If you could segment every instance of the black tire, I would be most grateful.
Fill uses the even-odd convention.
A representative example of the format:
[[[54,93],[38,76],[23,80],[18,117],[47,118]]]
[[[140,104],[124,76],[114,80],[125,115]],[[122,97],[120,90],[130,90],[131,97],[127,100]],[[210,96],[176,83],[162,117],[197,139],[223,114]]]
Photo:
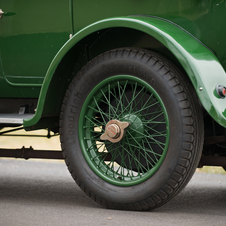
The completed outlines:
[[[188,182],[192,176],[197,166],[200,159],[203,143],[203,122],[201,110],[196,94],[188,78],[175,66],[165,58],[153,52],[140,49],[118,49],[107,52],[91,60],[77,75],[71,83],[66,93],[62,106],[60,118],[60,136],[64,159],[72,176],[82,190],[95,201],[108,208],[115,209],[138,210],[149,210],[160,206],[167,202],[179,192]],[[121,186],[110,182],[95,171],[84,156],[85,151],[79,139],[79,134],[83,133],[79,120],[82,116],[80,114],[89,93],[97,87],[101,82],[119,75],[129,75],[146,83],[153,88],[162,101],[164,107],[168,115],[169,125],[169,142],[162,162],[154,173],[143,181],[131,184]],[[120,157],[114,160],[120,166]],[[128,160],[125,159],[124,165],[128,164]],[[114,148],[120,143],[116,143]],[[147,163],[144,167],[148,168]],[[107,111],[105,107],[103,111]],[[146,148],[142,151],[146,152]]]

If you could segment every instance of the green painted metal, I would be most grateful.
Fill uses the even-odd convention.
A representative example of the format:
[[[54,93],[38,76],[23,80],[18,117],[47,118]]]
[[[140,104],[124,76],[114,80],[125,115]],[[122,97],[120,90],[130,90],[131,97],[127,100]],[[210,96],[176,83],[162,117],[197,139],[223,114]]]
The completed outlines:
[[[48,68],[55,55],[68,39],[73,28],[72,23],[72,18],[70,18],[72,11],[69,11],[69,1],[60,0],[56,2],[55,0],[41,1],[31,1],[27,0],[23,1],[11,0],[4,0],[0,2],[0,7],[5,12],[0,20],[0,77],[1,81],[0,86],[1,91],[0,96],[1,98],[8,97],[15,98],[36,97],[38,98],[42,84]],[[52,10],[54,5],[55,10]]]
[[[183,28],[215,52],[218,59],[225,69],[226,67],[226,44],[225,40],[226,32],[226,23],[225,25],[226,16],[225,12],[226,8],[226,0],[170,0],[172,1],[164,0],[143,0],[139,1],[133,0],[117,0],[111,1],[99,0],[94,2],[90,0],[73,0],[74,16],[74,28],[76,32],[93,23],[107,18],[116,17],[121,17],[135,15],[142,15],[155,16],[170,21]]]
[[[90,25],[76,33],[61,49],[55,57],[50,66],[47,72],[43,86],[40,95],[40,99],[35,116],[31,120],[27,120],[23,123],[26,128],[36,124],[41,118],[48,89],[53,75],[58,65],[68,51],[81,40],[91,34],[102,29],[116,27],[122,27],[136,29],[152,36],[158,40],[172,52],[172,53],[178,60],[187,73],[204,107],[211,116],[220,124],[226,128],[225,114],[226,110],[226,105],[223,99],[218,99],[214,94],[215,86],[218,84],[226,84],[226,78],[224,69],[215,55],[199,41],[181,28],[167,21],[158,18],[150,17],[143,17],[133,16],[135,17],[113,18],[102,20]]]
[[[46,108],[53,108],[52,104],[45,107],[46,96],[55,71],[60,62],[69,50],[90,34],[106,28],[118,27],[136,29],[154,37],[173,53],[188,74],[203,105],[210,115],[221,125],[226,126],[225,119],[226,112],[224,100],[220,99],[214,95],[214,86],[218,84],[226,85],[224,68],[226,70],[226,45],[225,38],[226,34],[225,13],[226,5],[224,0],[204,0],[200,1],[192,0],[160,0],[156,1],[152,0],[133,1],[129,0],[119,0],[111,1],[99,0],[95,1],[87,0],[62,0],[56,1],[52,0],[42,1],[33,1],[1,0],[0,7],[5,12],[0,20],[0,98],[39,98],[39,103],[35,117],[24,123],[25,127],[34,125],[39,122],[43,114],[49,115],[45,112]],[[70,34],[75,34],[73,38],[68,41]],[[103,46],[108,44],[103,41]],[[53,89],[59,89],[56,85]]]
[[[99,177],[112,184],[120,186],[129,186],[141,183],[151,177],[158,169],[161,165],[167,152],[169,141],[169,124],[167,112],[161,99],[154,89],[148,84],[142,80],[136,77],[128,75],[117,75],[104,80],[94,87],[87,97],[84,103],[80,114],[78,130],[80,131],[79,136],[80,145],[84,156],[88,164]],[[126,129],[125,134],[121,141],[114,143],[107,141],[101,141],[100,137],[104,132],[104,128],[107,123],[113,119],[130,122],[130,126]],[[107,154],[110,154],[111,158],[106,160]]]
[[[131,113],[127,114],[126,114],[122,117],[121,121],[125,121],[130,123],[130,125],[128,129],[127,129],[130,134],[137,139],[129,141],[133,144],[136,144],[138,141],[138,143],[142,142],[143,139],[145,139],[143,135],[145,132],[145,125],[142,120],[143,119],[139,117],[139,115]],[[143,107],[142,108],[143,110]]]

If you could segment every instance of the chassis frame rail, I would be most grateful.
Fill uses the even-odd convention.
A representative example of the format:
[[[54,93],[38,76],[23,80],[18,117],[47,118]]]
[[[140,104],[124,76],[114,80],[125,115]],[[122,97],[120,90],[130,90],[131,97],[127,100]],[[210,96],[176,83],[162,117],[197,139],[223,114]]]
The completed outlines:
[[[0,149],[0,157],[4,157],[11,158],[9,157],[17,158],[21,158],[28,159],[32,158],[43,159],[64,159],[61,150],[57,151],[58,150],[35,150],[31,147],[29,148],[25,148],[24,146],[20,149]]]

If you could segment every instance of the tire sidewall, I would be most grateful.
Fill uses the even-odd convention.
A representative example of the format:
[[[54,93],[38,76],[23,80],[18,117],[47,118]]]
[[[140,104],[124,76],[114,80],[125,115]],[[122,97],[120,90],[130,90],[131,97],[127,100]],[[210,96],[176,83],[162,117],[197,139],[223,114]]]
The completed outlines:
[[[120,203],[129,203],[142,200],[153,195],[161,189],[165,185],[176,168],[180,154],[183,136],[183,131],[182,118],[177,98],[167,81],[154,67],[150,61],[150,63],[134,58],[122,57],[117,58],[107,57],[89,63],[86,68],[82,69],[74,80],[69,88],[70,92],[66,94],[62,118],[63,124],[61,130],[63,144],[63,151],[66,157],[66,160],[69,167],[73,171],[72,175],[79,185],[96,195],[108,201]],[[122,187],[111,184],[102,179],[95,174],[87,163],[82,152],[79,140],[79,119],[81,110],[86,97],[95,86],[105,79],[116,75],[131,75],[139,78],[151,85],[161,98],[168,114],[170,130],[170,136],[168,149],[164,160],[160,167],[155,174],[145,181],[135,186]]]

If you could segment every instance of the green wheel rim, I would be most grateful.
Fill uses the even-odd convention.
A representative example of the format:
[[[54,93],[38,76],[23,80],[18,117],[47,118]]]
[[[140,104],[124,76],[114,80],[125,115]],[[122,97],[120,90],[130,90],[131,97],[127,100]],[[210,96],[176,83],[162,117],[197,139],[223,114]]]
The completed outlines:
[[[86,98],[81,110],[79,121],[79,140],[82,152],[88,164],[97,175],[104,180],[114,185],[123,186],[130,186],[139,184],[151,177],[158,169],[161,165],[167,152],[169,140],[169,124],[167,112],[163,103],[160,97],[154,89],[146,82],[136,77],[128,75],[117,75],[106,79],[94,87]],[[126,121],[130,123],[129,127],[125,129],[123,138],[118,143],[113,143],[108,140],[103,141],[99,138],[105,131],[105,127],[108,121],[115,120]]]

